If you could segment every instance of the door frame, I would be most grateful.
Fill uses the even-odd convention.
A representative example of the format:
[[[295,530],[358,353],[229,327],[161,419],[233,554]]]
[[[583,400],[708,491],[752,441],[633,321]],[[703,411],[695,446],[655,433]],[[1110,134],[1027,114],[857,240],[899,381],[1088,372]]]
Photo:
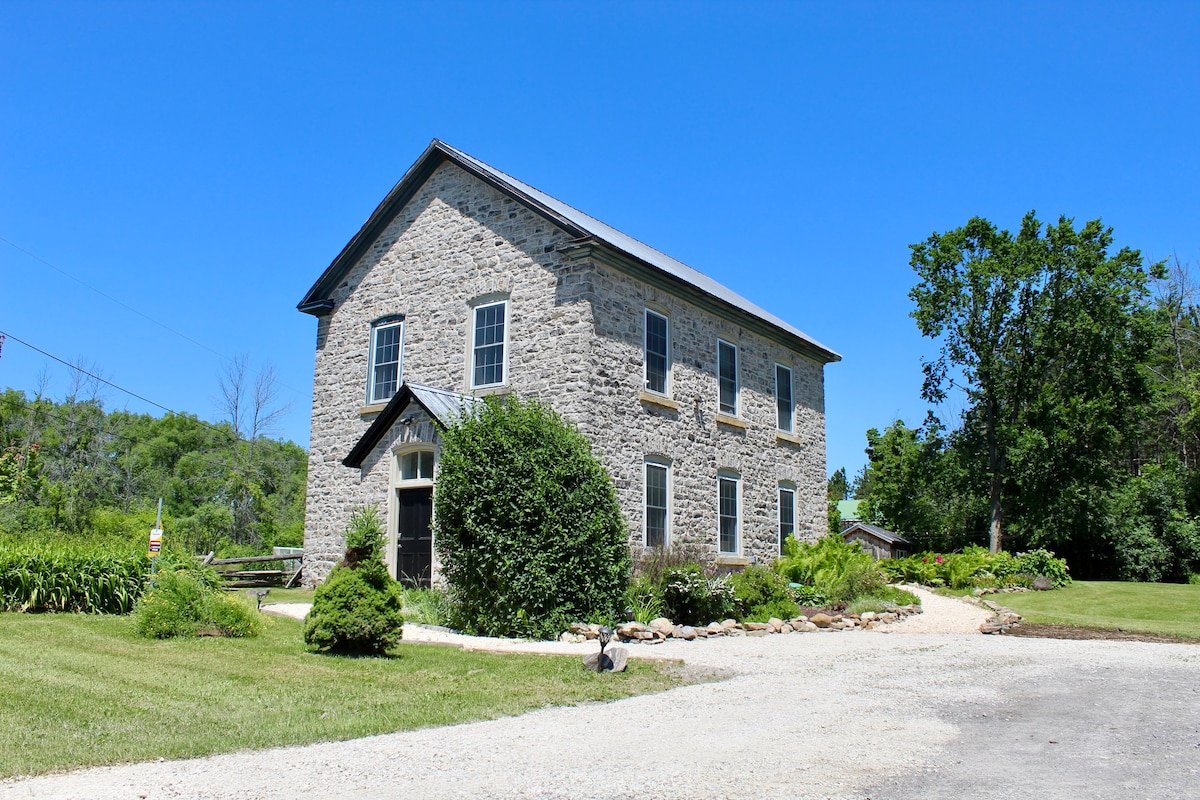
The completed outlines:
[[[399,502],[398,493],[410,489],[434,489],[434,477],[403,479],[401,475],[401,463],[404,456],[414,452],[428,452],[434,455],[434,476],[436,475],[439,454],[433,444],[426,442],[414,442],[392,449],[387,504],[387,514],[385,560],[389,574],[394,580],[398,580],[399,566],[397,556],[399,540]],[[434,513],[431,508],[430,524],[431,528],[431,580],[438,571],[438,566],[434,544]]]

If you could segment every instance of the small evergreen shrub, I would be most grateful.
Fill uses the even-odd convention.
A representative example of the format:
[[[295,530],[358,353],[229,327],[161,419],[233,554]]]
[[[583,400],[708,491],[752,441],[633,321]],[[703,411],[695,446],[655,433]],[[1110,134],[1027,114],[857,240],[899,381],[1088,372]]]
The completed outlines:
[[[753,564],[730,577],[740,617],[743,621],[764,622],[773,617],[787,620],[794,617],[799,613],[799,608],[785,578],[768,567],[760,564]]]
[[[353,655],[383,655],[400,643],[404,623],[402,589],[389,576],[381,559],[383,530],[377,509],[370,507],[356,509],[344,534],[345,555],[314,593],[313,605],[305,621],[304,640],[309,647],[323,653]]]
[[[136,632],[143,637],[159,639],[214,634],[232,637],[252,637],[258,635],[263,623],[257,612],[246,603],[213,587],[200,570],[162,570],[154,575],[151,588],[138,604],[134,614]]]
[[[703,568],[695,563],[666,569],[664,576],[662,599],[664,615],[677,624],[686,625],[703,625],[730,617],[737,612],[737,603],[729,575],[708,578]]]
[[[539,401],[491,397],[444,432],[435,495],[436,542],[443,575],[447,580],[454,609],[454,626],[474,634],[552,638],[572,621],[616,618],[623,607],[630,570],[628,536],[610,479],[594,455],[586,438]]]

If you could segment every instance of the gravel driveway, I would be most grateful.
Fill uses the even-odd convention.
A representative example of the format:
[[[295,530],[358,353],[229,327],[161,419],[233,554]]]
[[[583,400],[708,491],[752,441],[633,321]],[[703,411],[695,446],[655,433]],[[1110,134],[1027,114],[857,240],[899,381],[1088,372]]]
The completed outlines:
[[[690,665],[731,673],[727,680],[599,705],[548,709],[513,718],[279,750],[87,770],[0,783],[0,798],[587,798],[1040,798],[1188,798],[1200,796],[1200,647],[1192,645],[1035,639],[971,634],[981,618],[979,610],[958,601],[926,596],[926,613],[881,632],[837,632],[733,638],[632,647],[634,654],[685,659]],[[595,645],[499,643],[499,648],[588,653]],[[405,639],[448,637],[413,629]],[[460,637],[468,647],[487,643]]]

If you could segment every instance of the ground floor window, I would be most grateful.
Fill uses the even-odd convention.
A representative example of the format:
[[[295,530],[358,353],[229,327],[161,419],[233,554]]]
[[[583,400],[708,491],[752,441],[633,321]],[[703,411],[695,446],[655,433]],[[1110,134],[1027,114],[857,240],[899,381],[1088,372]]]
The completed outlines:
[[[669,504],[669,465],[647,459],[645,466],[645,504],[644,509],[645,531],[645,546],[650,547],[663,547],[667,540],[667,527]]]
[[[738,549],[739,527],[739,478],[734,475],[718,475],[719,531],[719,550],[723,553],[736,553]]]
[[[782,554],[788,537],[794,534],[795,528],[795,490],[788,486],[780,486],[778,503],[779,515],[779,531],[780,553]]]

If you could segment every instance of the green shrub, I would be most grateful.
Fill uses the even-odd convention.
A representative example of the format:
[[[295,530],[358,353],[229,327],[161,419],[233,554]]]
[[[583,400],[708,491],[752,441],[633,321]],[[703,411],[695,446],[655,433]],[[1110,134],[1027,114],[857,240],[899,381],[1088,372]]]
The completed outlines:
[[[314,593],[313,607],[305,621],[304,636],[305,643],[319,652],[354,655],[381,655],[398,645],[401,639],[403,623],[401,589],[393,582],[381,585],[372,582],[364,572],[338,564]]]
[[[257,612],[240,599],[213,588],[199,569],[159,571],[154,575],[152,587],[137,605],[134,613],[135,629],[140,636],[157,639],[193,636],[212,633],[233,637],[250,637],[258,635],[263,623]]]
[[[760,564],[753,564],[731,576],[732,587],[737,603],[739,618],[745,621],[763,622],[773,617],[788,619],[795,617],[799,612],[799,608],[785,578],[768,567]]]
[[[785,554],[775,562],[775,569],[790,581],[813,586],[825,595],[831,604],[844,604],[861,595],[869,594],[884,585],[884,578],[877,561],[856,543],[847,542],[837,534],[824,537],[815,543],[798,543],[791,537],[785,545]]]
[[[669,568],[664,575],[662,598],[664,616],[681,625],[701,625],[723,620],[737,613],[737,604],[729,575],[708,578],[703,568],[695,563]]]
[[[662,585],[647,575],[639,575],[632,579],[626,593],[626,606],[634,612],[634,617],[638,622],[647,623],[666,614],[662,596]]]
[[[123,614],[130,612],[144,590],[150,564],[145,552],[132,552],[128,549],[97,549],[60,542],[43,545],[6,538],[0,545],[0,609],[8,611],[46,611]]]
[[[442,573],[449,584],[456,626],[472,633],[500,636],[554,637],[571,621],[614,618],[622,608],[629,576],[628,536],[611,482],[582,435],[541,402],[491,397],[444,432],[435,495],[436,540]]]
[[[1039,549],[1018,554],[1015,559],[1016,564],[1015,568],[1018,573],[1033,577],[1041,576],[1050,579],[1057,589],[1070,584],[1071,580],[1066,562],[1062,559],[1056,558],[1054,554],[1044,549]]]
[[[944,554],[929,552],[905,558],[880,561],[880,566],[890,580],[916,583],[922,585],[957,589],[987,587],[1030,586],[1035,577],[1042,575],[1052,580],[1056,587],[1070,583],[1066,562],[1045,550],[1036,550],[1014,556],[1005,552],[992,554],[980,546],[968,546],[960,553]]]
[[[403,626],[403,594],[400,586],[391,579],[381,559],[383,531],[377,510],[373,507],[355,509],[344,535],[346,549],[344,557],[314,593],[312,607],[305,621],[304,641],[310,647],[322,653],[356,655],[382,655],[400,643]]]
[[[829,597],[819,589],[813,586],[795,583],[789,584],[789,589],[795,601],[799,606],[811,608],[822,608],[828,606],[830,603]]]

